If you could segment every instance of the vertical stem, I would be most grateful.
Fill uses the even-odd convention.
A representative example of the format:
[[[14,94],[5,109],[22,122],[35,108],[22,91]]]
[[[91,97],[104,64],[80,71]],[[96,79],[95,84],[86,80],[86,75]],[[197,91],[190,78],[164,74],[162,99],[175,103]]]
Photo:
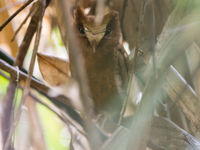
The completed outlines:
[[[128,1],[129,0],[123,0],[123,5],[122,12],[120,16],[120,24],[123,38],[123,40],[126,40],[124,29],[124,19],[127,5]]]
[[[5,98],[4,96],[3,105],[2,122],[1,121],[2,125],[2,140],[4,146],[8,137],[10,129],[10,127],[13,117],[13,101],[15,93],[16,87],[17,86],[14,77],[11,76],[11,77],[7,90]],[[8,150],[12,150],[12,146],[10,145],[9,144]]]
[[[42,0],[40,1],[38,1],[39,13],[38,19],[39,21],[37,27],[38,27],[36,36],[35,43],[32,56],[30,65],[29,69],[28,76],[27,80],[26,80],[24,89],[21,101],[20,100],[20,104],[17,110],[16,117],[13,124],[11,128],[7,139],[6,140],[5,146],[5,150],[7,150],[7,147],[9,147],[9,144],[16,127],[17,124],[20,118],[21,114],[21,109],[24,104],[27,97],[29,93],[31,77],[34,69],[35,62],[37,51],[39,44],[41,32],[41,28],[42,18],[44,13],[46,2],[46,0],[45,0],[42,2],[41,2]]]
[[[156,65],[155,49],[155,46],[157,38],[156,35],[157,37],[156,28],[156,24],[155,9],[155,4],[154,0],[151,0],[152,10],[152,16],[153,20],[152,29],[153,39],[151,49],[153,61],[153,66],[154,74],[155,78],[157,78]]]
[[[94,116],[94,109],[92,100],[90,98],[90,94],[89,87],[87,83],[86,73],[84,69],[83,60],[82,56],[80,52],[80,48],[77,44],[77,40],[74,34],[74,29],[72,25],[73,20],[72,19],[69,13],[70,4],[69,1],[61,0],[59,1],[55,1],[56,3],[56,9],[61,12],[58,12],[59,16],[60,15],[62,22],[61,28],[66,30],[67,36],[62,36],[64,37],[63,41],[69,45],[69,51],[70,61],[73,66],[74,71],[73,69],[72,75],[74,72],[75,77],[77,80],[79,84],[80,92],[83,108],[82,115],[84,122],[84,126],[87,133],[87,137],[91,148],[92,150],[97,149],[99,149],[101,145],[101,138],[99,133],[96,128],[96,127],[92,121],[92,119]]]
[[[9,83],[6,94],[3,101],[3,110],[1,123],[2,125],[3,144],[4,146],[2,147],[5,147],[6,143],[7,140],[8,142],[8,138],[10,131],[10,129],[13,118],[13,105],[14,97],[17,85],[16,81],[15,80],[15,76],[13,76],[11,75],[10,83]],[[19,48],[19,52],[18,52],[16,60],[14,64],[14,65],[19,67],[19,69],[21,69],[23,65],[23,62],[29,47],[32,39],[37,28],[39,12],[38,8],[34,8],[38,10],[34,12],[36,13],[32,16],[32,17],[23,40]],[[12,149],[11,148],[10,142],[8,146],[8,150]]]

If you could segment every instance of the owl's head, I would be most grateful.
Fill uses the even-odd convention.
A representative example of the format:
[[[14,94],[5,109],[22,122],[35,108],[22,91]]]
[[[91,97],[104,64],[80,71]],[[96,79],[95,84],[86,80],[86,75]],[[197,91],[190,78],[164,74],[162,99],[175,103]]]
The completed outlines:
[[[121,39],[121,32],[120,28],[119,17],[118,12],[109,10],[110,11],[102,12],[104,14],[103,18],[101,22],[98,22],[95,15],[86,14],[82,8],[78,7],[77,7],[75,11],[74,17],[75,19],[75,24],[77,31],[77,32],[80,36],[88,41],[90,45],[93,49],[94,51],[100,44],[101,43],[108,43],[108,42],[113,44],[118,43]]]

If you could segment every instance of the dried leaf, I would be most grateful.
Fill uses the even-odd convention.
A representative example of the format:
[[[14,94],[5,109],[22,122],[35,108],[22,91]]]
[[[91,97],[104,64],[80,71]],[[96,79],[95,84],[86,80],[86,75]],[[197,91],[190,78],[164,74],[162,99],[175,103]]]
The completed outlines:
[[[4,44],[6,43],[9,48],[8,50],[9,50],[8,52],[12,55],[10,56],[16,57],[18,49],[18,46],[16,40],[15,40],[12,42],[10,41],[14,33],[13,28],[11,23],[9,23],[0,33],[0,44]],[[3,9],[3,8],[6,10],[2,12],[0,14],[0,25],[9,18],[9,14],[8,10],[5,9],[6,7],[6,1],[2,0],[0,2],[0,8]]]
[[[151,135],[148,142],[148,145],[150,148],[170,150],[197,150],[200,148],[200,142],[194,137],[179,127],[174,123],[168,119],[164,119],[160,117],[153,117],[151,131],[150,135]],[[112,149],[118,150],[122,150],[127,144],[127,137],[128,137],[130,133],[130,129],[120,126],[104,144],[101,149],[102,150],[114,150]]]
[[[39,54],[38,52],[38,60],[39,68],[44,80],[50,85],[53,86],[59,86],[67,83],[70,75],[69,67],[69,63],[64,60],[63,59],[52,56],[45,55],[43,54]]]
[[[152,124],[151,137],[149,141],[149,143],[150,143],[159,147],[162,148],[169,150],[175,149],[178,150],[198,150],[200,147],[200,142],[194,137],[188,133],[184,130],[180,128],[175,124],[171,121],[167,119],[165,119],[158,117],[154,117]]]
[[[75,109],[82,113],[82,105],[80,101],[80,98],[78,86],[76,82],[73,78],[70,77],[69,64],[69,63],[62,59],[57,57],[51,56],[46,55],[38,53],[38,62],[40,71],[45,81],[52,87],[49,91],[48,94],[53,97],[60,96],[58,95],[63,95],[67,97],[71,100],[72,100],[71,103]]]
[[[181,109],[188,120],[189,125],[193,132],[196,136],[199,135],[200,123],[199,125],[200,117],[199,118],[200,114],[199,106],[200,108],[199,98],[195,91],[193,90],[191,86],[189,86],[185,80],[183,78],[178,72],[175,68],[171,67],[166,80],[164,88],[167,92],[169,96],[172,100],[173,102],[178,104],[178,105]],[[180,92],[180,97],[179,95]],[[178,100],[176,99],[179,98]]]

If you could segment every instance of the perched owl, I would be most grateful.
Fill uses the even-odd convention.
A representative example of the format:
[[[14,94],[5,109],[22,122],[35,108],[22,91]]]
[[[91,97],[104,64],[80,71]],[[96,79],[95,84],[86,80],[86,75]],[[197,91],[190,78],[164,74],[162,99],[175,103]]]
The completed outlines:
[[[96,115],[103,115],[110,120],[117,122],[119,118],[120,112],[123,104],[126,97],[126,89],[128,78],[128,68],[126,60],[128,56],[122,47],[122,35],[120,27],[119,16],[117,12],[111,10],[106,12],[103,17],[102,21],[97,23],[95,15],[88,14],[90,15],[85,14],[83,8],[77,7],[74,12],[74,20],[75,34],[83,56],[84,60],[84,65],[86,70],[89,87],[90,89]],[[73,71],[73,64],[72,66],[71,66]]]

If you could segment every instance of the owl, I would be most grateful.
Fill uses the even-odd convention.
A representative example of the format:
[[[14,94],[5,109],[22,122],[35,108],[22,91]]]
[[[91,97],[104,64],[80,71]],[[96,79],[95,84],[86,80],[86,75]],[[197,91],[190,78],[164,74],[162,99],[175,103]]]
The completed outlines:
[[[74,11],[74,19],[75,35],[81,51],[81,53],[84,59],[84,64],[90,89],[96,115],[97,116],[101,115],[115,122],[119,120],[120,113],[123,105],[126,98],[126,90],[128,79],[128,73],[127,54],[122,46],[122,35],[120,27],[119,15],[118,12],[111,10],[104,12],[103,18],[101,22],[97,21],[95,15],[90,13],[88,14],[85,13],[83,8],[77,7]],[[72,71],[73,69],[73,65],[71,65]]]

